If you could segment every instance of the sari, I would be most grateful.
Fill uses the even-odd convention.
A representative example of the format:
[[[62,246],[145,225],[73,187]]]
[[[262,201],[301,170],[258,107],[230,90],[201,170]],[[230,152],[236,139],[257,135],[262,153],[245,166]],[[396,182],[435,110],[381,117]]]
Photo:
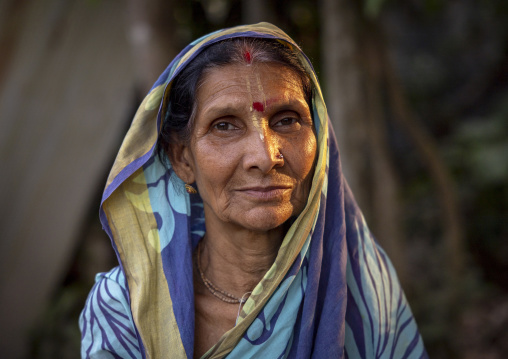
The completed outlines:
[[[100,210],[100,216],[103,227],[110,237],[120,265],[108,273],[99,273],[80,317],[82,336],[82,357],[149,358],[192,358],[194,346],[194,301],[192,253],[205,232],[203,204],[199,195],[189,195],[169,164],[164,164],[157,154],[157,141],[167,107],[171,82],[189,62],[205,48],[216,42],[235,37],[251,37],[275,39],[294,51],[310,77],[313,87],[312,111],[317,141],[317,160],[307,203],[286,234],[272,266],[255,288],[241,310],[236,324],[202,358],[421,358],[426,356],[423,343],[391,262],[372,236],[342,174],[337,145],[317,78],[310,62],[294,41],[278,28],[267,22],[217,31],[192,42],[173,60],[154,85],[140,106],[126,135],[107,181]]]

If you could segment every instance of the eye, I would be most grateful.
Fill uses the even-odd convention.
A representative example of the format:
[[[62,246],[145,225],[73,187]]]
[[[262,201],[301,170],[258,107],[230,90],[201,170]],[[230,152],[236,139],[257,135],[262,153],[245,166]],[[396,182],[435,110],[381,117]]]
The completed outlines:
[[[289,117],[285,117],[274,124],[274,126],[290,126],[294,124],[298,121],[296,118]]]
[[[215,129],[221,131],[228,131],[236,129],[236,128],[237,127],[230,123],[225,121],[222,121],[217,123],[212,127]]]

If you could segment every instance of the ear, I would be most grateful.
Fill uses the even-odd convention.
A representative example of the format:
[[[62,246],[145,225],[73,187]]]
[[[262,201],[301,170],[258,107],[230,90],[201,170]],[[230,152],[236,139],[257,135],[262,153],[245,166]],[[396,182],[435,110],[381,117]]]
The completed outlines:
[[[193,158],[189,146],[178,141],[176,142],[171,142],[166,149],[166,153],[177,176],[185,182],[189,184],[195,182],[195,175],[193,163]]]

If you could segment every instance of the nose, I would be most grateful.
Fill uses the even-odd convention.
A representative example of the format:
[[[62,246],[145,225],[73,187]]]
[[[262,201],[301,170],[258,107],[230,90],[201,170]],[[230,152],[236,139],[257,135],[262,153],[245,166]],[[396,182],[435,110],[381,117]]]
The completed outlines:
[[[284,166],[284,159],[281,152],[281,142],[279,136],[268,129],[261,134],[257,131],[255,131],[248,137],[248,143],[246,143],[244,159],[244,168],[247,170],[257,169],[264,173],[269,173],[274,168]]]

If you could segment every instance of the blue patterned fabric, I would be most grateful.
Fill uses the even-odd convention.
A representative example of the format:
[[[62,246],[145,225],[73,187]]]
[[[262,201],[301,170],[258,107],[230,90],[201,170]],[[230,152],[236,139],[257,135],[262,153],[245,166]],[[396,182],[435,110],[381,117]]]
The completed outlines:
[[[189,196],[169,165],[163,164],[154,151],[172,80],[206,46],[230,37],[258,37],[278,39],[294,51],[308,72],[314,87],[313,112],[318,144],[318,158],[307,205],[286,234],[274,264],[254,290],[242,309],[238,322],[202,358],[426,358],[426,351],[390,260],[375,241],[342,175],[336,138],[331,128],[319,85],[311,64],[295,43],[279,29],[266,23],[221,30],[198,39],[181,52],[161,76],[143,102],[134,119],[111,172],[104,194],[101,209],[101,219],[118,255],[120,266],[108,273],[99,275],[80,318],[82,334],[82,358],[192,358],[194,345],[194,300],[192,274],[192,253],[205,230],[202,201],[197,194]]]
[[[87,345],[83,345],[81,354],[82,358],[104,357],[108,357],[107,353],[111,353],[110,357],[121,358],[141,358],[137,336],[130,311],[125,278],[120,268],[116,267],[108,273],[101,273],[96,276],[96,283],[87,300],[79,322],[82,333],[82,340],[87,342]]]

